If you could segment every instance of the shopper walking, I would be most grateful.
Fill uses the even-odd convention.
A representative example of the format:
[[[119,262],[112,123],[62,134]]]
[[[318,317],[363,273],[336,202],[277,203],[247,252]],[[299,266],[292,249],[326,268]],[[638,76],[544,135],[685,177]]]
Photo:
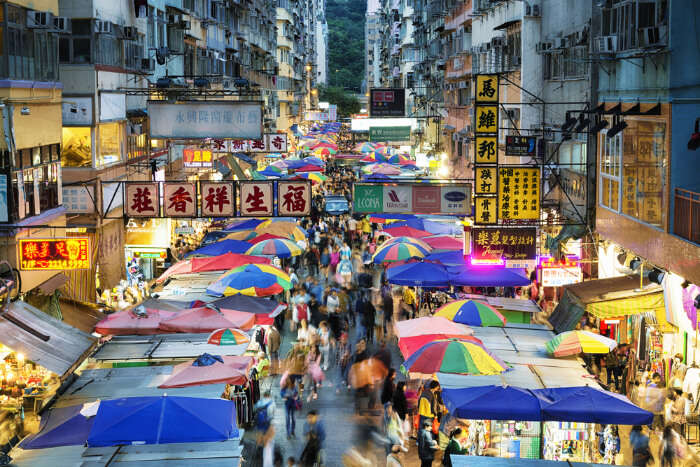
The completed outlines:
[[[297,389],[295,380],[291,378],[287,378],[284,386],[281,392],[281,396],[284,400],[285,408],[287,439],[295,438],[295,428],[296,424],[295,415],[296,411],[300,405],[299,400],[299,394]]]
[[[649,437],[643,431],[643,426],[637,425],[632,428],[630,435],[630,442],[633,452],[633,461],[632,465],[635,467],[646,467],[652,459],[649,444]]]
[[[431,430],[432,426],[432,422],[426,420],[422,422],[419,433],[418,442],[418,453],[421,463],[421,467],[431,467],[435,456],[435,452],[439,449],[438,444],[433,438]]]

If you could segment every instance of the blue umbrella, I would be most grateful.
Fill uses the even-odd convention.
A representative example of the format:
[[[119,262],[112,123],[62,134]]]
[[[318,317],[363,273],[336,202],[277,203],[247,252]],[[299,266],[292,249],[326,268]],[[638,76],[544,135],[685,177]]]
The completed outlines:
[[[228,225],[225,230],[229,232],[233,231],[246,230],[252,230],[256,228],[260,224],[265,221],[261,219],[251,218],[253,219],[248,219],[235,223]]]
[[[441,287],[449,285],[449,276],[445,267],[439,264],[419,261],[421,262],[412,262],[392,267],[388,269],[386,274],[388,282],[393,284],[400,285],[428,287]]]
[[[223,358],[218,355],[213,355],[206,353],[201,354],[192,364],[194,366],[211,366],[217,362],[224,363]]]
[[[316,157],[311,156],[303,159],[301,160],[309,164],[320,166],[325,166],[326,162]]]
[[[462,265],[464,266],[450,267],[447,269],[450,277],[449,281],[451,285],[458,286],[497,287],[504,287],[509,286],[513,287],[530,285],[530,280],[521,269],[487,266],[474,266]]]
[[[245,254],[245,252],[252,246],[248,242],[230,239],[226,239],[218,242],[213,243],[188,253],[184,256],[187,257],[194,255],[209,256],[218,256],[227,253]]]
[[[456,266],[465,265],[464,253],[459,250],[453,251],[448,251],[433,253],[429,255],[424,258],[425,261],[431,261],[439,263],[446,266]]]

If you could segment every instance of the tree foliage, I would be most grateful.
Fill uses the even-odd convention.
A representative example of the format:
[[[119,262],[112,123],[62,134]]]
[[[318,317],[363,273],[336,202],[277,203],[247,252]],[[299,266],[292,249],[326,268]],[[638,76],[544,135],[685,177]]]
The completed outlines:
[[[328,62],[329,86],[349,89],[359,93],[364,75],[365,35],[365,17],[367,5],[367,0],[327,0],[326,15],[329,30],[328,49]]]
[[[350,117],[352,114],[359,113],[361,106],[359,100],[352,94],[339,87],[320,87],[319,100],[327,102],[338,106],[338,116],[342,118]]]

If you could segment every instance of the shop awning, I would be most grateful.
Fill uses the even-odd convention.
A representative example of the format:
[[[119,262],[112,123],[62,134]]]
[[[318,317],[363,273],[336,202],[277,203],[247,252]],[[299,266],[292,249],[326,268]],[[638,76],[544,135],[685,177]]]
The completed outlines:
[[[585,311],[597,317],[602,319],[647,313],[652,313],[656,316],[657,322],[662,330],[669,330],[671,326],[666,322],[664,298],[662,288],[645,279],[642,284],[643,288],[639,289],[640,285],[639,278],[634,276],[624,276],[613,278],[594,280],[565,286],[563,297],[550,317],[549,321],[558,333],[574,329]]]
[[[26,358],[62,377],[74,369],[91,351],[96,344],[96,340],[88,334],[58,320],[22,301],[17,301],[10,304],[8,311],[0,317],[0,342],[15,351],[23,353]]]

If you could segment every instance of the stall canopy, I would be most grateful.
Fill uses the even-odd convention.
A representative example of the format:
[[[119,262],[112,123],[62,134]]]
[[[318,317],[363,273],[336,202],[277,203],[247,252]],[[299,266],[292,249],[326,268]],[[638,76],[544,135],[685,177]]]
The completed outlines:
[[[96,339],[88,334],[58,320],[22,301],[16,301],[9,304],[9,310],[0,317],[0,342],[14,351],[23,353],[27,359],[38,364],[61,377],[72,371],[90,352],[96,344]]]
[[[270,264],[270,259],[228,252],[218,256],[194,258],[178,262],[166,270],[157,280],[158,283],[165,281],[168,277],[176,275],[189,274],[208,271],[223,271],[235,268],[245,264]]]
[[[236,425],[236,409],[233,402],[221,399],[206,399],[183,397],[163,396],[159,397],[138,397],[101,401],[92,429],[88,438],[88,447],[140,444],[161,444],[187,442],[207,442],[224,441],[238,436]]]
[[[228,253],[244,254],[251,246],[251,244],[247,242],[238,240],[226,239],[211,244],[198,249],[186,254],[187,257],[194,256],[219,256]]]
[[[453,467],[547,467],[604,467],[606,464],[594,464],[582,462],[575,462],[569,461],[565,462],[535,459],[490,457],[479,456],[453,455],[451,457]]]
[[[529,421],[538,421],[542,420],[540,400],[531,390],[510,386],[488,385],[456,389],[443,389],[442,394],[443,401],[451,414],[459,418],[470,419]]]
[[[605,424],[640,425],[650,425],[653,420],[653,413],[642,409],[633,404],[624,396],[599,389],[585,386],[581,387],[568,387],[544,389],[532,391],[542,400],[544,420],[578,422]]]
[[[585,311],[601,319],[646,313],[652,314],[662,330],[670,330],[665,315],[665,304],[662,288],[645,279],[641,290],[638,276],[624,276],[613,278],[594,280],[566,286],[562,298],[549,319],[556,332],[558,333],[574,329]]]
[[[178,312],[167,311],[163,310],[142,308],[120,311],[107,316],[95,326],[95,332],[104,335],[149,335],[161,333],[160,326],[161,321],[173,318],[178,315]]]
[[[180,364],[174,367],[171,377],[158,386],[161,388],[179,388],[183,387],[225,383],[229,384],[240,385],[245,384],[247,377],[247,372],[253,361],[252,357],[248,356],[213,356],[208,354],[204,354],[194,360]]]
[[[168,332],[201,333],[209,333],[219,328],[230,327],[246,330],[251,329],[255,323],[255,315],[251,313],[234,310],[220,309],[213,307],[202,307],[185,311],[174,317],[160,322],[160,330]]]
[[[450,275],[450,284],[456,286],[473,286],[482,287],[497,286],[504,287],[508,286],[513,287],[526,286],[530,284],[530,280],[525,274],[523,270],[510,268],[485,266],[466,266],[448,267],[448,272]]]
[[[23,449],[42,449],[59,446],[79,445],[83,445],[88,437],[94,421],[94,417],[87,417],[82,413],[84,405],[80,404],[61,408],[54,408],[42,414],[40,427],[38,432],[29,436],[22,441],[20,445]]]

